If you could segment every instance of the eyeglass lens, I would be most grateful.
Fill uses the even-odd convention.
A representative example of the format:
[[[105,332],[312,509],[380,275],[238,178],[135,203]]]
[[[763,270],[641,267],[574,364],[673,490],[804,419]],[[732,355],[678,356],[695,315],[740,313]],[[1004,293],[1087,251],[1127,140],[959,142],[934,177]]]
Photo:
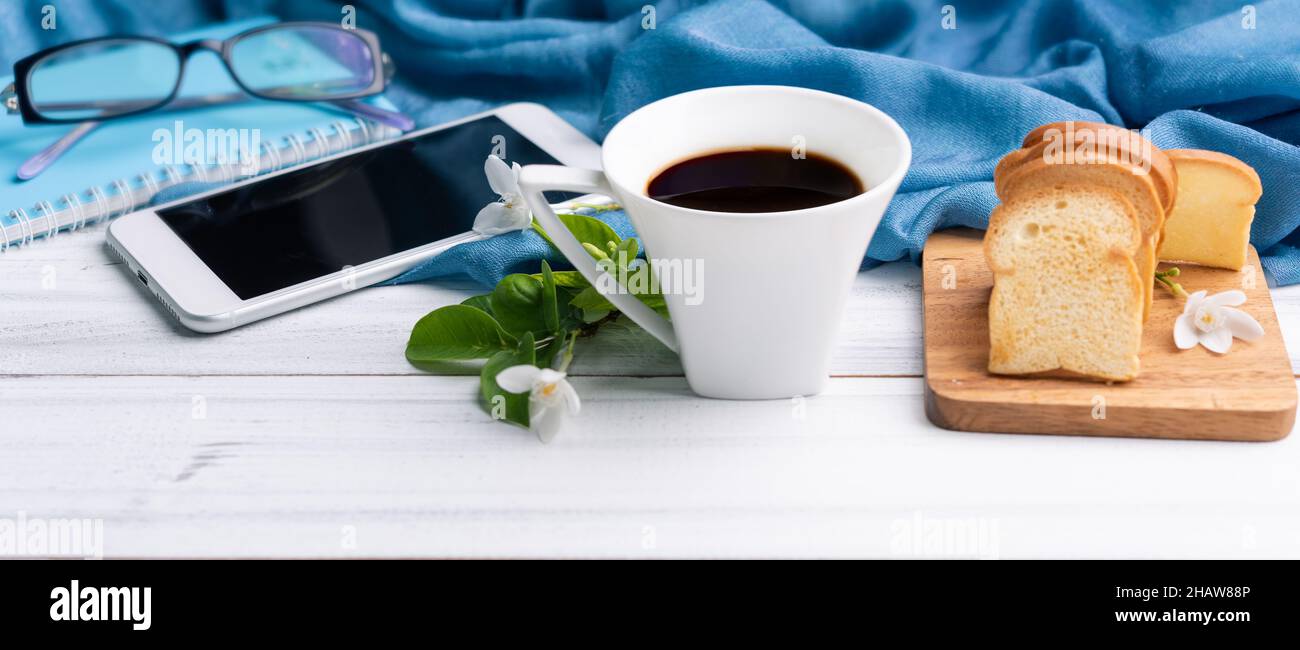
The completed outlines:
[[[173,48],[152,41],[115,40],[95,42],[56,52],[37,63],[28,76],[28,94],[36,112],[50,119],[77,120],[94,120],[159,106],[166,101],[176,86],[181,68],[179,56]]]
[[[309,101],[352,95],[366,90],[375,81],[375,61],[369,44],[358,35],[348,30],[313,26],[302,26],[267,30],[239,39],[231,49],[229,61],[232,71],[242,84],[255,94],[276,99]]]

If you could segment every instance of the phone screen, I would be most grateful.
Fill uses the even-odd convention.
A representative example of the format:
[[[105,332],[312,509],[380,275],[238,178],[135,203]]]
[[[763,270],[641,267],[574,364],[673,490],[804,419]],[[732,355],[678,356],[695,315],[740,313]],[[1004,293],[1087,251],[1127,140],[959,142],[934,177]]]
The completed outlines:
[[[507,160],[523,164],[555,164],[559,162],[494,115],[326,163],[318,164],[160,211],[159,216],[239,298],[246,300],[469,231],[480,208],[498,198],[488,185],[483,169],[485,158],[503,138]]]

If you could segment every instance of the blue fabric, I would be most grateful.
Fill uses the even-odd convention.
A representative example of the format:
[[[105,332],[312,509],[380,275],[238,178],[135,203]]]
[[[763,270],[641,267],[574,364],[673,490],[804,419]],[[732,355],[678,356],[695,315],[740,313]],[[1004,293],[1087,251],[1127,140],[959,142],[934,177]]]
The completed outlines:
[[[378,31],[399,65],[399,81],[390,98],[427,125],[517,100],[543,103],[598,140],[620,119],[641,105],[678,92],[715,85],[766,83],[804,86],[840,93],[876,105],[896,118],[913,139],[914,163],[868,251],[870,262],[916,257],[933,229],[961,225],[983,227],[996,200],[990,183],[995,162],[1036,125],[1062,119],[1100,120],[1142,129],[1158,146],[1211,148],[1237,156],[1257,169],[1265,188],[1251,237],[1265,256],[1265,268],[1283,285],[1300,280],[1300,0],[1143,2],[1128,0],[1009,0],[978,2],[954,0],[661,0],[655,3],[656,29],[642,29],[644,0],[356,0],[358,25]],[[0,55],[10,61],[42,44],[116,28],[157,33],[183,28],[191,23],[271,12],[288,19],[339,20],[339,3],[322,0],[128,2],[112,0],[58,2],[66,33],[36,33],[35,20],[44,1],[33,0],[22,11],[0,15]],[[461,246],[405,280],[462,273],[487,281],[546,255],[545,246],[529,232]]]

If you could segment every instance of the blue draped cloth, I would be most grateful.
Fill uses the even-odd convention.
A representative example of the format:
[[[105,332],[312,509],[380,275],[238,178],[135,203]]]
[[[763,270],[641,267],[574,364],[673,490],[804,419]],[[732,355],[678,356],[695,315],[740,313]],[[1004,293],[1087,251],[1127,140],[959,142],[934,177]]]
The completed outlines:
[[[422,124],[433,124],[514,101],[542,102],[598,141],[628,112],[662,97],[702,87],[738,84],[787,84],[827,90],[874,104],[897,119],[913,140],[914,163],[871,243],[865,264],[917,257],[930,231],[953,226],[984,227],[996,202],[991,181],[994,164],[1033,128],[1045,122],[1069,119],[1104,121],[1140,129],[1161,148],[1210,148],[1236,156],[1256,168],[1265,186],[1251,234],[1269,272],[1279,284],[1300,283],[1300,7],[1300,0],[1141,2],[1130,0],[1045,0],[966,2],[958,0],[353,0],[358,25],[378,32],[399,65],[399,79],[389,97]],[[164,35],[206,22],[270,13],[286,19],[340,20],[340,3],[318,0],[91,0],[58,2],[58,30],[38,29],[43,0],[29,0],[17,11],[0,13],[0,55],[7,63],[49,44],[115,31]],[[548,248],[530,231],[461,246],[402,279],[412,280],[464,273],[488,283],[513,270],[533,270]],[[624,215],[601,215],[629,233]]]

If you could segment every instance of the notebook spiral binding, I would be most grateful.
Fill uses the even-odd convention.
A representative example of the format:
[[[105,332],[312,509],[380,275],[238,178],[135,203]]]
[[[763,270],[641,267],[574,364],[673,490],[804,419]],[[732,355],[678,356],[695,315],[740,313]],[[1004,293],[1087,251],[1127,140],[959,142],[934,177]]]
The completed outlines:
[[[114,180],[105,187],[93,186],[82,192],[65,194],[54,202],[42,201],[28,208],[18,207],[7,212],[13,223],[0,223],[0,252],[30,244],[38,239],[49,239],[61,232],[71,232],[127,214],[146,206],[162,191],[187,182],[227,182],[274,171],[395,137],[401,131],[385,125],[358,117],[348,120],[337,120],[331,124],[332,132],[328,133],[320,127],[310,128],[307,140],[297,134],[286,136],[280,145],[262,141],[259,154],[253,158],[251,167],[245,162],[205,165],[173,165]]]

